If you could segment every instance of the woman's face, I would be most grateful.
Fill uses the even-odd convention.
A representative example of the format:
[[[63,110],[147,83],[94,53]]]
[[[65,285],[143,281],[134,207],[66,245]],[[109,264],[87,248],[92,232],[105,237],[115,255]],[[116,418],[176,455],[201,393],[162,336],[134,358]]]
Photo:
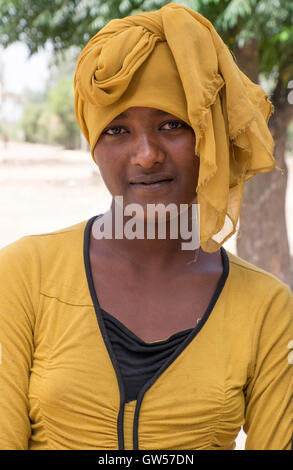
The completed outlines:
[[[154,108],[142,107],[131,107],[115,118],[103,131],[94,149],[94,157],[104,181],[112,196],[123,196],[123,206],[132,203],[137,203],[143,206],[145,213],[147,204],[165,204],[174,203],[178,206],[184,203],[190,203],[195,199],[199,167],[199,159],[195,154],[195,136],[192,128],[176,116]]]

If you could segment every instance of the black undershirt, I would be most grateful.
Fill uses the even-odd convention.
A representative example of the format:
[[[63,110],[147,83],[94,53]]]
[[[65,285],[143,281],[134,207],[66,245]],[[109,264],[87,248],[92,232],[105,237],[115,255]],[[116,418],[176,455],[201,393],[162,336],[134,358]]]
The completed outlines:
[[[125,402],[136,400],[140,390],[144,385],[160,368],[163,364],[173,353],[178,346],[183,342],[193,329],[192,328],[178,332],[169,337],[168,339],[151,343],[147,343],[143,341],[112,315],[101,309],[105,326],[117,360],[125,389]]]

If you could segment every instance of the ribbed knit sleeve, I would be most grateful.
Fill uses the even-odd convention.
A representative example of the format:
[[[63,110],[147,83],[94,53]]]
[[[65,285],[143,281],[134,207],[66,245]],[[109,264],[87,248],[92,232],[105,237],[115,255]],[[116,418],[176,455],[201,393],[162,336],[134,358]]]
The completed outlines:
[[[28,396],[30,369],[32,365],[34,346],[33,336],[35,316],[38,305],[38,297],[40,277],[38,259],[34,249],[28,237],[24,237],[0,250],[0,333],[1,353],[0,376],[0,450],[24,450],[28,448],[28,443],[31,433],[31,428],[29,416],[29,403]]]
[[[254,359],[253,370],[246,389],[246,413],[244,430],[247,434],[246,450],[290,450],[292,438],[293,400],[293,368],[288,359],[289,351],[288,344],[293,338],[293,297],[289,288],[281,283],[275,283],[275,288],[273,292],[268,289],[266,299],[256,317],[254,326],[252,346],[252,355]]]

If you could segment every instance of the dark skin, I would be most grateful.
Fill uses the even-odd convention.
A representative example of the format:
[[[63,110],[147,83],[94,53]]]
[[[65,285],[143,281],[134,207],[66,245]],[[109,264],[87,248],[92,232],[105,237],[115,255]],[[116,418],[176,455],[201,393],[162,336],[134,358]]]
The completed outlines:
[[[222,262],[220,252],[208,253],[201,250],[181,250],[182,239],[146,239],[108,239],[96,240],[91,233],[90,244],[90,260],[94,284],[101,308],[114,316],[145,342],[151,342],[166,339],[172,334],[195,326],[206,310],[222,273]],[[123,196],[124,205],[135,202],[144,207],[144,219],[146,224],[146,204],[159,203],[191,204],[195,197],[199,167],[199,159],[195,154],[195,136],[192,128],[177,117],[157,109],[144,107],[131,107],[109,124],[99,138],[94,151],[94,157],[106,185],[113,197],[118,195]],[[164,174],[171,178],[169,182],[158,187],[147,187],[133,182],[137,176]],[[111,205],[114,225],[115,203]],[[198,261],[192,262],[196,256]],[[124,217],[124,222],[130,218]]]

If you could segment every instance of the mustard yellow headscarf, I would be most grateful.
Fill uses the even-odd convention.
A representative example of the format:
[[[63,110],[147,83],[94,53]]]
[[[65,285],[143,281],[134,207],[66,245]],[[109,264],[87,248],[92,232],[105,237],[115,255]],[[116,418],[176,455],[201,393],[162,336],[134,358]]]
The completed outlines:
[[[259,85],[253,83],[237,66],[231,53],[209,21],[198,13],[186,7],[171,3],[156,11],[112,20],[90,40],[79,56],[74,82],[75,92],[75,111],[78,123],[90,146],[92,155],[102,130],[121,112],[132,106],[142,106],[158,108],[175,115],[187,122],[194,130],[196,138],[195,152],[201,157],[197,190],[197,200],[200,205],[200,243],[203,251],[214,252],[236,231],[245,181],[256,174],[272,170],[275,166],[273,155],[273,140],[268,128],[267,123],[273,109],[267,95]]]

